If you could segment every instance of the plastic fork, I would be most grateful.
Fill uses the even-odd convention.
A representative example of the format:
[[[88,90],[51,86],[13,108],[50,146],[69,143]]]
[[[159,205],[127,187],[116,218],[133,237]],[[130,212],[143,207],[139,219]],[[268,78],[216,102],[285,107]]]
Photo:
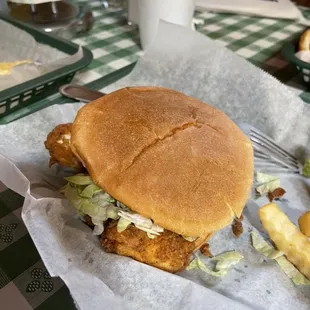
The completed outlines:
[[[284,149],[280,146],[272,139],[256,128],[248,124],[242,123],[238,124],[241,129],[250,139],[252,143],[254,151],[255,165],[256,170],[260,170],[263,169],[269,172],[281,172],[297,174],[301,174],[301,168],[296,157]]]

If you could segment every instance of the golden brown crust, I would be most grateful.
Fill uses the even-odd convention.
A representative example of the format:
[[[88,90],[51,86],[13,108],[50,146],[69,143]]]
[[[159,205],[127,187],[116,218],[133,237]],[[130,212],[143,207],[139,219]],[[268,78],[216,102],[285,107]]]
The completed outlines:
[[[231,223],[234,216],[240,216],[250,191],[253,177],[253,151],[250,141],[236,125],[222,112],[200,101],[169,89],[154,87],[137,87],[121,89],[84,106],[78,113],[72,128],[72,149],[85,165],[92,178],[97,184],[114,197],[142,215],[153,219],[155,223],[178,234],[195,237],[205,236]]]
[[[210,251],[210,245],[208,243],[204,243],[200,248],[201,249],[199,249],[202,255],[209,257],[213,257],[212,253]]]
[[[50,154],[50,160],[49,165],[50,167],[56,163],[68,167],[74,168],[80,171],[84,168],[81,163],[77,158],[72,151],[70,146],[71,142],[71,131],[72,123],[68,123],[66,124],[61,124],[57,126],[49,133],[45,142],[44,143],[46,148]]]
[[[310,281],[310,242],[306,236],[302,234],[294,224],[290,220],[284,212],[274,203],[270,203],[260,208],[258,213],[263,227],[268,233],[278,250],[283,252],[287,259],[296,266],[298,270],[306,276]]]
[[[190,258],[195,246],[193,242],[186,241],[183,237],[166,230],[154,239],[150,239],[145,232],[137,228],[133,225],[129,225],[126,230],[121,233],[117,233],[117,226],[115,221],[111,221],[106,227],[100,239],[101,243],[107,252],[114,253],[125,256],[129,256],[136,260],[172,273],[178,272],[184,270],[190,261]]]
[[[275,199],[278,199],[282,197],[286,192],[283,188],[279,187],[280,188],[277,188],[273,191],[272,192],[268,192],[267,196],[270,202],[271,202]]]
[[[238,238],[240,237],[243,232],[243,229],[242,220],[235,218],[237,219],[234,219],[232,226],[232,231],[234,235]]]
[[[194,242],[195,246],[195,249],[193,250],[198,250],[202,245],[212,237],[213,233],[211,233],[207,235],[202,237],[197,238]]]
[[[299,217],[298,222],[298,223],[300,230],[305,236],[310,237],[310,211],[304,213]]]

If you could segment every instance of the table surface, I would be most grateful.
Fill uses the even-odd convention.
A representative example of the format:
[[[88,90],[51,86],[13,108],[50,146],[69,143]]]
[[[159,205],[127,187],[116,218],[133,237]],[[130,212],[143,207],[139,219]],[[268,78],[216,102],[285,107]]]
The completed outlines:
[[[0,184],[0,309],[25,310],[36,309],[40,310],[53,309],[75,309],[74,303],[67,288],[60,278],[51,278],[42,261],[21,218],[21,210],[24,199],[10,190],[5,190]],[[297,39],[305,27],[292,21],[268,19],[228,14],[218,14],[207,12],[196,12],[195,17],[204,23],[197,26],[197,30],[213,39],[218,40],[225,46],[277,78],[290,87],[292,91],[304,98],[310,95],[305,89],[301,76],[297,74],[297,69],[282,59],[279,53],[285,41],[291,41]],[[139,36],[136,27],[127,26],[126,11],[118,9],[105,9],[100,6],[98,1],[91,2],[96,22],[91,32],[73,40],[77,43],[86,46],[93,52],[94,59],[90,66],[75,76],[74,83],[85,84],[98,79],[105,75],[128,65],[138,60],[142,53],[139,44]],[[303,10],[306,15],[310,11]],[[49,100],[56,98],[52,96]]]
[[[305,96],[306,87],[302,79],[295,66],[289,64],[281,57],[280,52],[285,42],[290,42],[298,39],[301,33],[305,30],[305,26],[289,20],[280,20],[258,17],[253,17],[230,14],[220,14],[208,12],[196,12],[195,17],[204,23],[197,26],[197,30],[211,38],[220,41],[226,47],[247,60],[271,74],[290,87],[296,94]],[[142,54],[139,44],[139,34],[137,28],[127,25],[126,11],[122,10],[110,10],[107,12],[94,1],[93,12],[96,19],[96,23],[92,31],[86,36],[80,37],[74,40],[75,43],[83,45],[90,49],[94,55],[94,59],[91,65],[75,76],[75,82],[82,84],[88,83],[134,62],[137,61]],[[305,16],[310,15],[310,9],[302,9]]]

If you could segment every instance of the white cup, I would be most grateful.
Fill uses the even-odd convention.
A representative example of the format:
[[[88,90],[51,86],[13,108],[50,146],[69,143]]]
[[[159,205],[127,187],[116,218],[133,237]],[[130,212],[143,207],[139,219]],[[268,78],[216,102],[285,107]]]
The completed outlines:
[[[139,23],[139,11],[138,4],[139,0],[128,0],[128,8],[127,6],[128,14],[128,23],[135,24],[133,25],[138,25]]]
[[[151,46],[156,35],[158,24],[160,19],[165,21],[187,27],[191,27],[191,25],[195,7],[195,0],[138,0],[139,18],[139,23],[140,39],[143,50],[147,50]]]

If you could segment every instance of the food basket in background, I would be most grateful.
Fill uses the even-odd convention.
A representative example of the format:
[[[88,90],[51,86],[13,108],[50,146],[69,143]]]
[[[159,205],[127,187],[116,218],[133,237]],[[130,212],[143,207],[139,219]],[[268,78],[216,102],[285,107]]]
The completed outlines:
[[[286,43],[283,48],[282,50],[282,54],[286,59],[289,62],[295,65],[297,68],[302,74],[304,82],[309,86],[310,86],[310,63],[303,61],[294,55],[298,52],[298,47],[297,49],[298,44],[290,43]]]
[[[82,58],[72,64],[68,65],[56,70],[4,90],[0,92],[0,119],[14,112],[16,114],[17,110],[27,107],[30,111],[32,104],[49,96],[57,92],[59,87],[64,84],[70,83],[76,72],[90,64],[93,57],[91,52],[82,46],[83,54]],[[0,14],[0,19],[13,25],[27,32],[34,37],[37,42],[50,46],[70,55],[76,54],[79,50],[79,46],[71,42],[65,40],[59,37],[53,36],[37,29],[29,25],[9,18]]]

